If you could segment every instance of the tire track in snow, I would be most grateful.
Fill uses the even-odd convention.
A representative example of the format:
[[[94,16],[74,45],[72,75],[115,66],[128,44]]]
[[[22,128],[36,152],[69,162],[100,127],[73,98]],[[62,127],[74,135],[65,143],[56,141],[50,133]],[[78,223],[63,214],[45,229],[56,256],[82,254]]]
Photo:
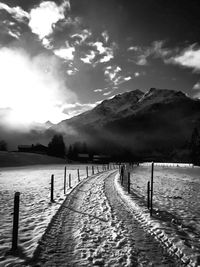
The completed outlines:
[[[105,182],[105,189],[107,197],[111,206],[112,212],[121,222],[123,226],[128,231],[124,231],[125,238],[130,241],[131,246],[134,251],[134,255],[133,256],[137,255],[137,261],[136,265],[131,266],[161,266],[169,267],[180,266],[185,266],[181,262],[177,262],[177,260],[168,254],[168,252],[161,247],[160,243],[149,233],[145,229],[143,222],[137,219],[136,218],[134,213],[130,211],[129,207],[121,200],[115,188],[115,175],[110,175]]]
[[[116,173],[114,170],[106,173],[99,174],[86,179],[75,188],[66,199],[56,215],[53,219],[46,232],[41,240],[33,258],[32,265],[35,266],[71,266],[137,266],[136,256],[131,246],[130,240],[126,238],[125,232],[127,231],[123,226],[122,222],[113,214],[105,193],[105,189],[104,184],[105,180],[109,174]]]

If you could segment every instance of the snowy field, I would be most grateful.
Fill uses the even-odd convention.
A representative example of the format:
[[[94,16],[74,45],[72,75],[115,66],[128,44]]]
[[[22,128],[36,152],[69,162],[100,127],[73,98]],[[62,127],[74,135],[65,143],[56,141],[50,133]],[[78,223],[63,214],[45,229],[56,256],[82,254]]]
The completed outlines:
[[[18,191],[20,192],[20,208],[19,231],[19,245],[27,257],[31,256],[37,245],[37,241],[40,239],[52,217],[59,208],[65,197],[63,188],[64,174],[64,165],[42,165],[38,166],[7,168],[1,168],[0,171],[0,266],[9,266],[10,261],[11,262],[16,260],[12,257],[5,257],[5,252],[11,248],[13,203],[14,193]],[[72,190],[68,188],[68,177],[70,172],[72,176],[71,183],[73,188],[78,182],[77,169],[80,169],[80,177],[82,181],[86,176],[86,165],[67,165],[67,186],[66,195]],[[50,183],[52,174],[54,174],[54,195],[55,203],[50,203]],[[89,175],[91,175],[91,166],[89,166]],[[97,171],[97,167],[95,167],[95,174]],[[102,170],[101,166],[98,170]]]
[[[199,255],[200,247],[200,172],[200,168],[196,167],[169,167],[154,165],[154,207],[155,211],[153,215],[153,218],[160,222],[165,233],[169,234],[174,240],[178,247],[183,248],[190,257],[200,259]],[[147,182],[151,180],[151,166],[149,165],[137,167],[134,167],[131,173],[131,190],[135,196],[135,200],[141,207],[146,206],[147,200]]]
[[[131,190],[133,194],[131,197],[134,217],[143,228],[144,232],[148,232],[166,244],[167,250],[181,258],[187,262],[188,258],[195,260],[192,262],[199,262],[200,240],[200,168],[189,166],[159,166],[155,164],[154,169],[154,212],[152,217],[149,216],[149,212],[146,207],[147,181],[150,181],[151,173],[151,166],[147,163],[145,166],[133,167],[131,174]],[[21,261],[32,256],[38,241],[44,232],[52,217],[62,204],[65,197],[63,190],[64,165],[52,165],[48,166],[36,166],[12,168],[0,168],[0,267],[12,267],[14,263],[20,262],[20,259],[4,255],[11,247],[13,200],[13,196],[16,191],[20,191],[20,204],[19,245],[23,253],[21,253]],[[74,227],[80,234],[76,238],[81,250],[87,247],[91,248],[93,243],[97,248],[92,255],[90,250],[86,250],[88,257],[83,256],[86,261],[94,263],[98,257],[97,249],[103,250],[101,239],[107,240],[111,247],[107,247],[103,260],[111,259],[112,249],[121,256],[122,247],[118,247],[118,243],[123,238],[123,234],[116,237],[112,233],[109,238],[110,231],[113,230],[113,224],[118,227],[113,231],[117,233],[123,230],[118,226],[118,222],[111,210],[105,195],[105,191],[104,180],[109,180],[110,188],[106,193],[110,196],[118,196],[125,193],[121,186],[116,184],[115,188],[118,192],[114,194],[114,189],[112,180],[106,178],[108,174],[104,174],[91,179],[72,194],[72,199],[77,210],[79,204],[81,213],[76,213],[74,220]],[[67,165],[67,179],[70,172],[72,176],[72,188],[78,183],[77,170],[80,169],[80,176],[82,181],[86,176],[86,165]],[[54,194],[55,203],[50,203],[50,182],[52,173],[55,178]],[[55,224],[50,230],[50,237],[56,235],[56,231],[60,232],[59,225]],[[142,246],[138,251],[137,242],[135,241],[135,251],[141,253],[147,246],[144,236]],[[128,242],[124,242],[123,249],[129,254],[133,256],[135,252],[128,253],[130,248]],[[98,224],[100,228],[93,236],[92,231],[88,236],[88,231],[87,227],[94,229]],[[124,208],[117,204],[117,209],[123,214]],[[105,221],[99,220],[98,216],[106,216]],[[67,182],[67,189],[66,194],[71,193]],[[140,231],[140,237],[142,232],[138,225],[135,230]],[[51,245],[48,241],[45,244],[46,251],[46,244],[50,244],[48,249],[52,250]],[[89,175],[92,175],[92,169],[89,165]],[[55,250],[61,251],[55,243]],[[60,214],[66,213],[64,207]],[[134,258],[138,261],[139,254]],[[96,235],[100,234],[101,238],[97,238]],[[102,165],[98,168],[102,172]],[[70,216],[74,216],[73,209]],[[95,165],[95,173],[97,173],[97,168]],[[127,205],[131,205],[129,199]],[[142,254],[140,260],[144,260]],[[84,218],[89,215],[90,219]],[[45,255],[49,257],[52,253]],[[127,231],[127,241],[129,234]],[[67,261],[63,257],[63,262]],[[118,200],[113,199],[114,203]],[[136,231],[133,235],[137,236]],[[135,227],[138,224],[134,222]],[[131,263],[126,266],[132,266]],[[119,196],[123,199],[123,195]],[[67,253],[66,257],[70,257]],[[147,255],[148,251],[144,253]]]

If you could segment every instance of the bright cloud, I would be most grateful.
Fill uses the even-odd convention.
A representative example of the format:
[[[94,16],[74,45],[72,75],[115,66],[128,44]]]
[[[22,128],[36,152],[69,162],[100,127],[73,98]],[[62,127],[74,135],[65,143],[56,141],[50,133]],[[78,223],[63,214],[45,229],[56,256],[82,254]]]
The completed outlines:
[[[137,62],[136,60],[136,64],[140,66],[144,66],[148,64],[147,57],[145,55],[141,55],[140,57],[139,55]]]
[[[73,69],[70,69],[66,71],[67,74],[71,76],[71,75],[75,75],[76,74],[78,70],[77,69],[71,70]]]
[[[33,32],[34,33],[38,35],[40,39],[42,39],[47,36],[51,34],[53,31],[53,25],[60,20],[64,19],[65,17],[64,13],[67,8],[69,8],[69,1],[64,1],[62,5],[58,6],[55,2],[50,1],[47,1],[40,3],[40,5],[30,10],[30,18],[29,25]]]
[[[43,122],[50,120],[55,123],[67,117],[62,112],[62,106],[67,103],[76,99],[75,95],[65,87],[64,79],[60,73],[58,73],[59,66],[59,62],[55,56],[39,55],[31,59],[24,51],[16,50],[17,49],[2,48],[0,51],[0,67],[1,79],[0,96],[1,94],[0,103],[0,108],[9,109],[10,111],[4,122],[8,125],[15,127],[23,125],[27,125],[33,122]]]
[[[193,89],[198,90],[200,89],[200,82],[197,82],[193,87]]]
[[[3,3],[0,3],[0,9],[6,10],[6,11],[10,14],[16,19],[20,21],[24,21],[24,19],[29,19],[29,13],[28,13],[22,9],[23,8],[16,6],[18,7],[11,7]]]
[[[100,59],[100,61],[101,63],[108,62],[113,58],[114,58],[113,51],[111,48],[107,48],[105,54],[107,55],[103,56],[104,57]]]
[[[106,81],[110,83],[111,85],[116,86],[119,84],[122,76],[119,75],[120,71],[121,73],[121,68],[118,66],[107,66],[104,71],[104,74],[106,78]]]
[[[95,89],[94,92],[101,92],[105,89]]]
[[[135,77],[139,77],[140,75],[140,73],[139,72],[135,72],[134,75]]]
[[[113,89],[117,89],[119,85],[132,79],[132,77],[130,76],[125,76],[120,73],[122,73],[122,69],[118,66],[114,65],[116,66],[107,66],[104,71],[104,74],[106,78],[105,80],[111,85]]]
[[[62,58],[66,60],[72,60],[74,59],[74,55],[75,49],[74,47],[70,47],[68,44],[67,47],[54,50],[54,54],[61,58]]]
[[[136,46],[132,46],[127,49],[129,51],[138,51],[139,48]]]
[[[91,42],[87,44],[91,46],[96,50],[91,50],[90,53],[85,55],[84,57],[80,58],[83,62],[88,64],[92,64],[95,66],[97,65],[95,64],[109,62],[113,57],[114,59],[114,45],[113,43],[112,47],[103,46],[105,45],[101,42],[97,41],[98,42]],[[99,57],[101,58],[95,61],[95,57],[97,56],[101,56]]]
[[[131,76],[126,76],[128,77],[124,77],[124,81],[128,81],[132,79]]]
[[[194,69],[194,71],[200,71],[200,48],[195,48],[195,45],[193,45],[183,51],[180,55],[174,57],[169,59],[168,63],[172,63],[180,65],[184,67],[186,67]]]
[[[121,68],[118,66],[107,66],[105,69],[104,73],[108,80],[112,81],[116,78],[117,74],[121,71]]]
[[[93,46],[97,46],[96,47],[99,52],[99,54],[102,54],[106,52],[106,48],[104,46],[102,42],[97,42],[93,43]]]
[[[20,35],[20,33],[19,32],[15,30],[15,31],[8,30],[8,34],[13,37],[17,39],[19,39]]]
[[[110,91],[103,93],[104,96],[106,96],[110,95],[113,91]]]
[[[102,37],[103,37],[105,42],[107,43],[109,39],[109,36],[107,31],[103,31],[105,32],[102,32]]]
[[[183,67],[192,68],[194,71],[199,72],[200,70],[200,48],[195,44],[192,45],[183,50],[177,47],[171,49],[164,47],[165,42],[163,41],[154,41],[150,47],[143,48],[138,46],[136,50],[134,47],[131,47],[127,50],[133,50],[136,52],[135,59],[130,59],[128,60],[134,62],[138,65],[146,65],[148,64],[148,60],[150,56],[154,58],[161,58],[164,62],[166,64],[173,64],[178,65]]]
[[[48,49],[52,49],[54,47],[51,45],[51,41],[49,39],[45,38],[43,38],[42,41],[43,46]]]
[[[92,64],[95,57],[96,57],[96,53],[92,50],[91,52],[90,50],[90,54],[84,55],[86,56],[79,59],[85,63],[90,64]]]
[[[94,47],[95,45],[100,55],[104,55],[99,61],[100,63],[107,62],[108,62],[114,57],[113,48],[109,47],[105,47],[103,43],[101,42],[97,42],[93,43],[93,45]]]
[[[72,35],[71,34],[71,39],[72,37],[75,41],[75,44],[80,44],[82,43],[92,35],[92,33],[89,29],[85,29],[80,32]]]

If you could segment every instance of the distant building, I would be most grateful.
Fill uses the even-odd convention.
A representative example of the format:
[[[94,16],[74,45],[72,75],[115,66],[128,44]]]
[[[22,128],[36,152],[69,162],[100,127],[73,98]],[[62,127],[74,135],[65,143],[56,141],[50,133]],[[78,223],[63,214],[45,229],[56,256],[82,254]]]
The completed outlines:
[[[18,145],[18,151],[21,152],[32,152],[33,146],[34,145]]]
[[[34,153],[45,154],[47,153],[48,147],[45,146],[41,144],[36,144],[35,146],[34,144],[33,151]]]
[[[46,154],[48,149],[47,147],[41,144],[32,145],[34,144],[30,145],[18,145],[18,151],[21,152],[35,153],[42,154]]]
[[[85,163],[90,161],[90,155],[85,153],[78,153],[77,157],[78,159],[78,161],[83,162]]]
[[[94,155],[93,158],[93,162],[98,163],[108,163],[110,160],[110,156],[108,155]]]

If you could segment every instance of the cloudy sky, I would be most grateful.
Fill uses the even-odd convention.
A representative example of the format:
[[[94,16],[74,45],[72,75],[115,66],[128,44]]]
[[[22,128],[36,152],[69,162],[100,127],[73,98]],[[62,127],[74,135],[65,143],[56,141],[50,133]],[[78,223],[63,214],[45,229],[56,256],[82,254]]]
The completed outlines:
[[[0,0],[0,71],[1,75],[0,98],[0,119],[8,125],[28,124],[32,121],[41,122],[49,120],[57,122],[91,108],[101,101],[116,94],[135,89],[147,90],[152,87],[181,90],[192,96],[200,97],[200,9],[199,0],[68,0],[46,1],[32,0]]]

